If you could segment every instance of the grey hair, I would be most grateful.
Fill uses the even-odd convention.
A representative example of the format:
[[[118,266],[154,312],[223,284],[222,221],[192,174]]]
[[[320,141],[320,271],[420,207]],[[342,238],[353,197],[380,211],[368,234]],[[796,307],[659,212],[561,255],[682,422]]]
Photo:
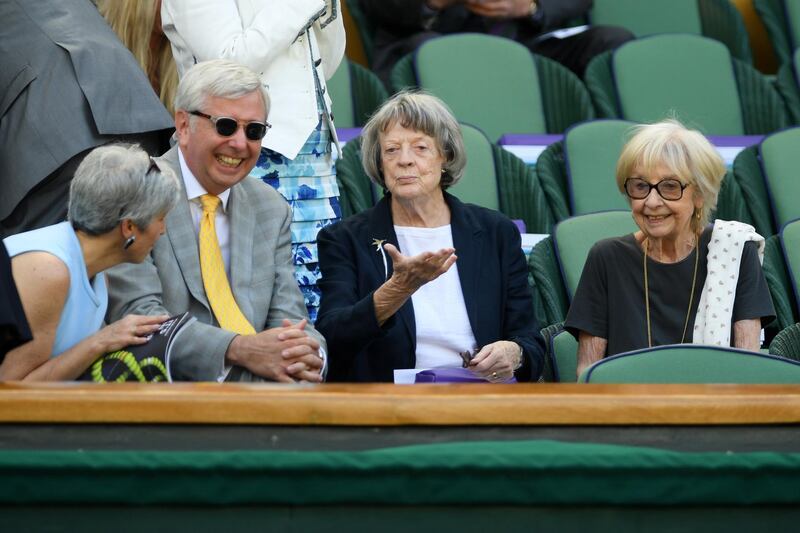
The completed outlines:
[[[175,110],[198,111],[204,108],[209,97],[218,97],[228,99],[235,99],[258,91],[262,97],[265,118],[269,115],[270,100],[267,90],[256,72],[245,66],[232,61],[221,59],[217,59],[197,63],[187,70],[179,83],[174,101]]]
[[[68,219],[74,228],[90,235],[99,235],[109,232],[125,219],[130,219],[139,229],[145,229],[157,217],[165,214],[176,204],[180,187],[175,175],[170,169],[151,167],[152,160],[148,154],[137,145],[119,143],[102,146],[91,151],[83,160],[77,169],[71,183],[68,210]]]
[[[419,91],[401,91],[393,96],[382,105],[369,120],[362,130],[362,165],[370,179],[381,187],[386,188],[384,176],[381,171],[381,159],[380,136],[396,124],[425,134],[433,138],[437,144],[437,148],[444,159],[443,170],[440,186],[445,189],[457,183],[462,177],[467,160],[460,127],[451,111],[443,101],[432,95]]]

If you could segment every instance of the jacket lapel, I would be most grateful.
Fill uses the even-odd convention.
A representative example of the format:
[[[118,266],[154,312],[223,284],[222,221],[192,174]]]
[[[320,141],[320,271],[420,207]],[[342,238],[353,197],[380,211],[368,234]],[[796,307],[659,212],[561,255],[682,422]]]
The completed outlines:
[[[172,169],[180,183],[180,198],[177,204],[170,212],[167,217],[166,234],[178,263],[186,284],[190,292],[195,299],[210,310],[203,284],[199,261],[199,252],[197,238],[193,224],[190,209],[178,159],[178,146],[176,145],[157,161]]]
[[[480,283],[482,259],[484,254],[485,236],[481,227],[473,218],[460,201],[451,195],[445,193],[445,198],[451,210],[451,228],[455,253],[458,258],[456,264],[467,312],[472,330],[479,344],[481,343],[481,337],[479,329],[478,311],[480,307]]]
[[[248,295],[252,273],[252,252],[254,244],[255,224],[255,215],[251,204],[241,185],[235,185],[231,190],[228,205],[230,236],[230,272],[232,292],[237,303],[244,314],[252,322],[254,314]]]
[[[380,278],[388,279],[393,274],[393,265],[388,253],[380,251],[375,240],[382,240],[392,244],[399,249],[398,241],[392,220],[390,202],[391,195],[386,194],[376,206],[370,218],[369,231],[365,244],[369,246],[373,264]],[[403,324],[412,346],[416,349],[416,332],[412,300],[409,298],[396,315]],[[386,268],[383,259],[384,254],[386,259]]]

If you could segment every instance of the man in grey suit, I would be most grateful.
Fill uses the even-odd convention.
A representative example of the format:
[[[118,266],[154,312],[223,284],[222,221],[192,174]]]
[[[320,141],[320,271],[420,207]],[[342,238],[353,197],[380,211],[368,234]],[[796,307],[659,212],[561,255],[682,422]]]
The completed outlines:
[[[261,140],[266,132],[269,98],[257,74],[248,68],[224,59],[199,63],[187,71],[179,85],[175,101],[177,145],[156,161],[160,168],[171,168],[184,184],[182,199],[166,218],[166,234],[153,249],[150,259],[140,264],[124,264],[109,270],[109,321],[130,313],[154,315],[190,312],[198,319],[182,334],[172,354],[171,371],[175,379],[197,381],[231,380],[320,381],[324,359],[319,353],[325,340],[308,324],[303,298],[294,279],[291,257],[290,206],[274,189],[247,175],[259,158]],[[214,244],[218,243],[220,272],[224,265],[223,285],[235,300],[233,304],[253,329],[252,334],[238,334],[219,325],[229,320],[228,311],[215,306],[215,287],[209,283],[207,249],[209,216],[215,221]],[[215,206],[206,211],[202,205],[213,195]]]
[[[0,198],[0,234],[8,235],[65,220],[67,192],[73,173],[83,158],[93,147],[119,140],[138,143],[151,153],[161,153],[161,139],[168,139],[173,120],[160,102],[135,59],[88,0],[0,0],[0,157],[0,177],[4,191]]]

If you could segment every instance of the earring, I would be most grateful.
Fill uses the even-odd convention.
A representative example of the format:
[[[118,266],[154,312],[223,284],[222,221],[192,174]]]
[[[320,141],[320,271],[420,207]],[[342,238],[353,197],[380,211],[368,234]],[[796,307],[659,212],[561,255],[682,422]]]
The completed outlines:
[[[701,214],[700,210],[696,210],[695,214],[695,218],[699,220],[701,218]]]
[[[123,247],[124,251],[131,247],[134,243],[136,239],[135,240],[135,235],[131,235],[125,242]]]

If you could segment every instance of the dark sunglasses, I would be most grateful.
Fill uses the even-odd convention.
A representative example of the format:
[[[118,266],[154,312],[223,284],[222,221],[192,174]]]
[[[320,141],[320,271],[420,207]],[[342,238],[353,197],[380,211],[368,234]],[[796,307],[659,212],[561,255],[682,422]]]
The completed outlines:
[[[225,138],[234,135],[238,129],[240,123],[236,119],[229,117],[219,117],[213,116],[197,111],[189,111],[189,114],[205,118],[211,121],[214,125],[217,133]],[[243,124],[244,133],[247,139],[253,141],[260,141],[264,137],[271,126],[268,122],[253,121]]]
[[[639,200],[647,198],[654,188],[663,199],[673,201],[681,199],[685,188],[689,186],[676,179],[664,179],[653,185],[640,178],[627,178],[624,184],[625,192],[630,198]]]

